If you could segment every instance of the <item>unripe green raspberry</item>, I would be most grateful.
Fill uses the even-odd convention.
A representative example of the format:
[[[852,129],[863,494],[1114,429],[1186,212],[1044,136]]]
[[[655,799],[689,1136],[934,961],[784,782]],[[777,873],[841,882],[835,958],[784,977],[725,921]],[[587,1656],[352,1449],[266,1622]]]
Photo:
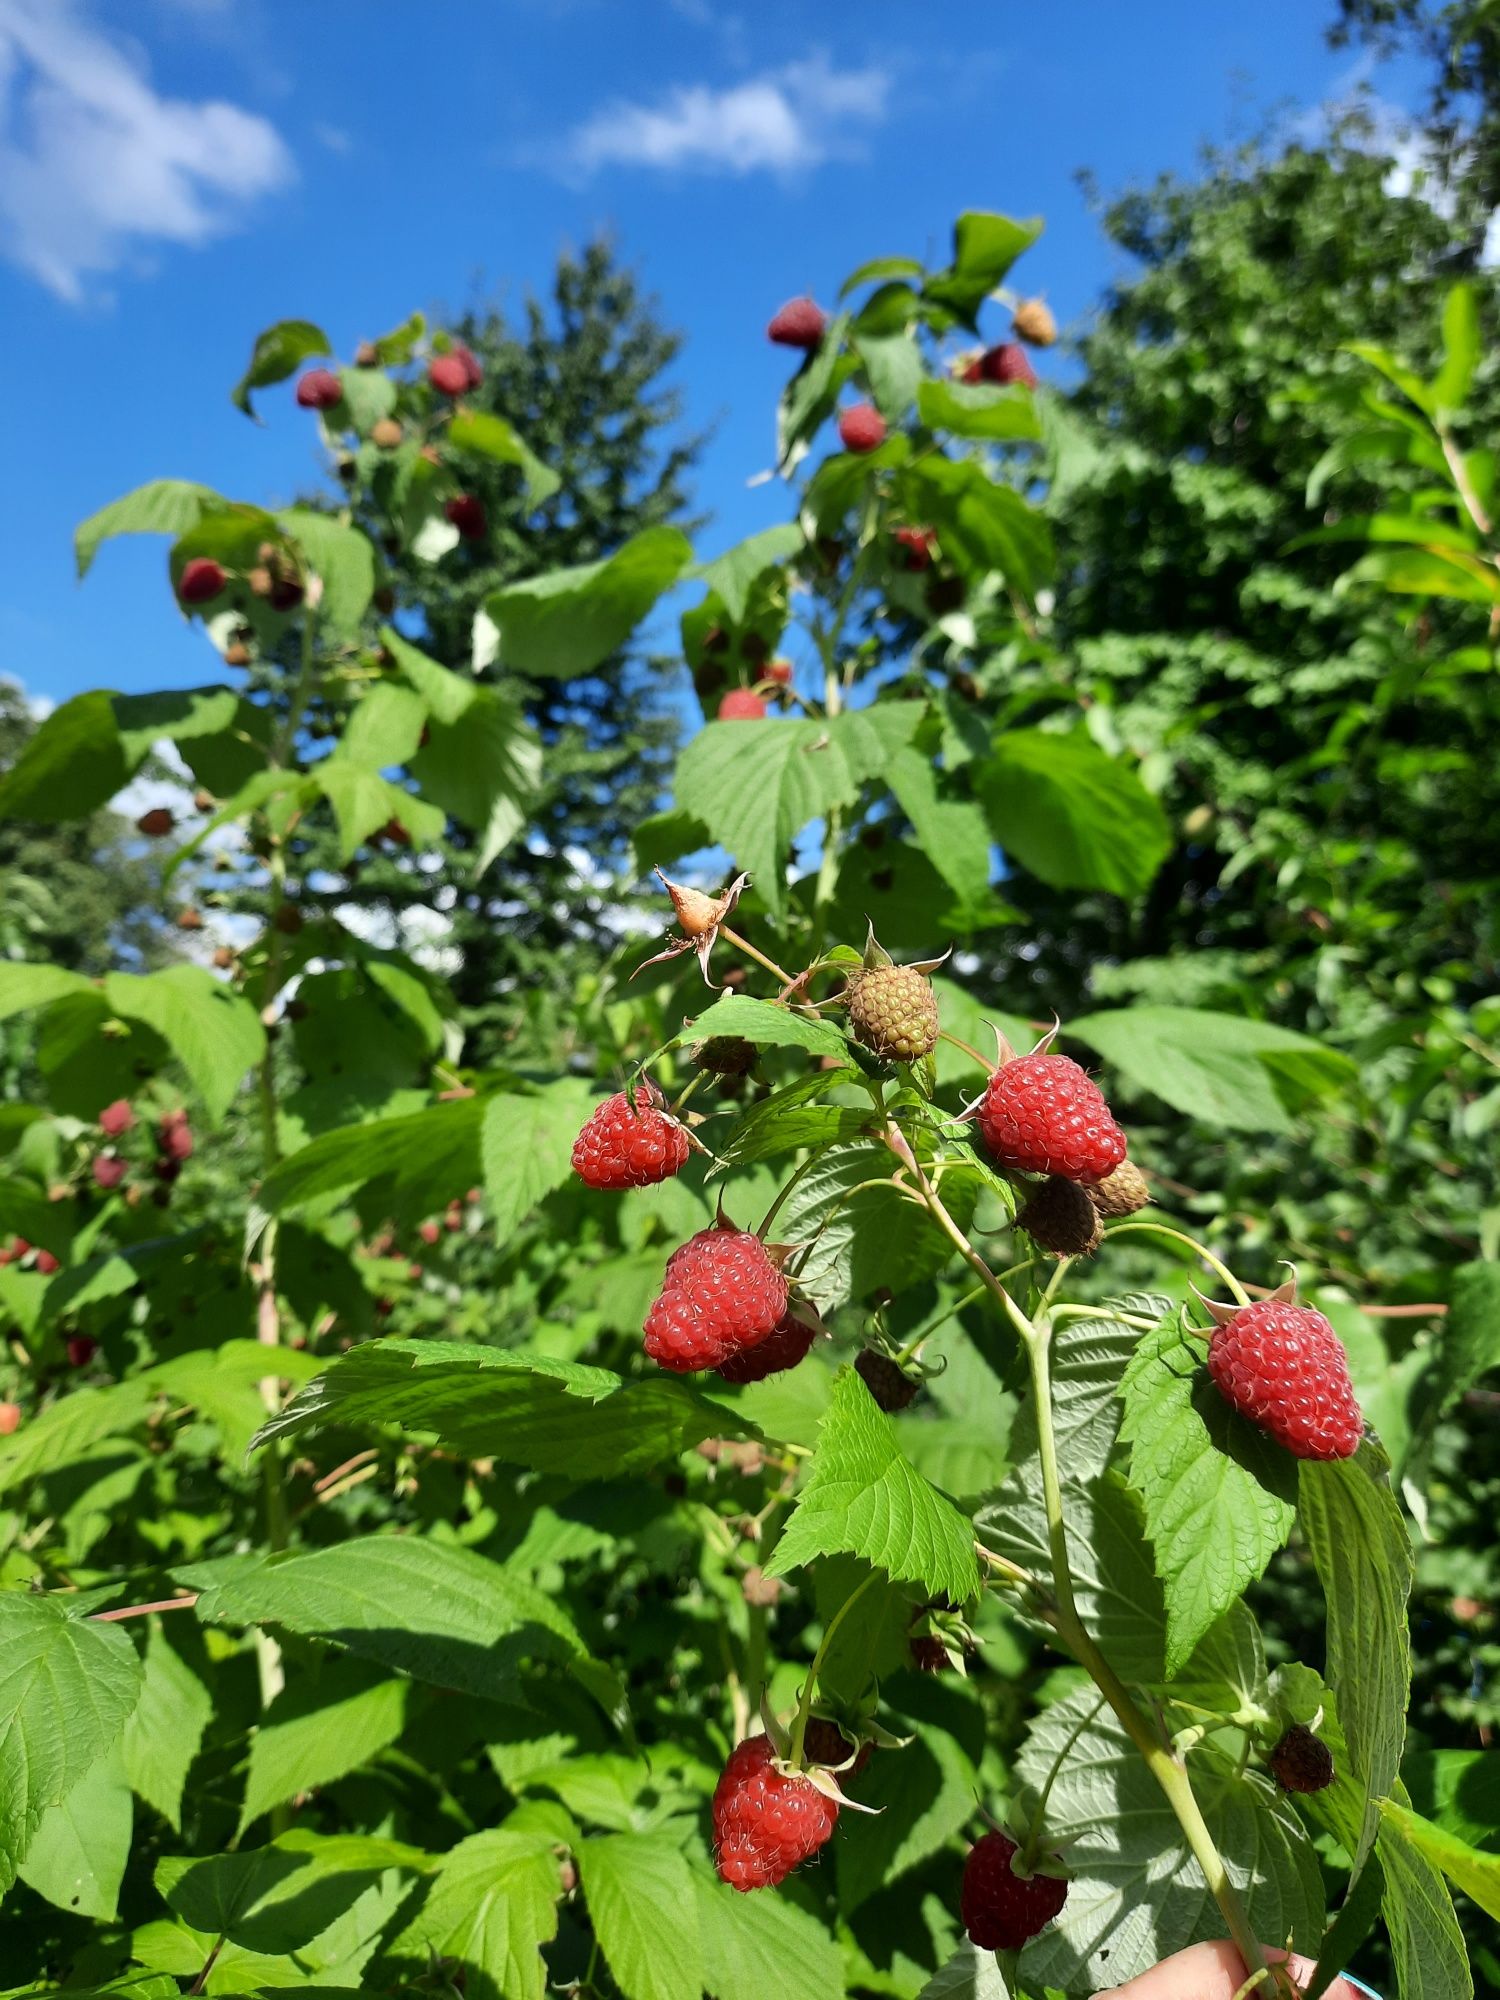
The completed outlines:
[[[1090,1191],[1063,1177],[1053,1176],[1034,1189],[1016,1217],[1017,1224],[1042,1248],[1060,1257],[1090,1255],[1097,1249],[1102,1240],[1099,1213],[1090,1198]]]
[[[936,1045],[940,1025],[937,1002],[930,980],[913,967],[890,965],[858,970],[851,975],[843,992],[849,1021],[856,1038],[883,1061],[913,1063],[930,1054]]]
[[[1149,1204],[1151,1196],[1145,1177],[1137,1166],[1126,1160],[1102,1181],[1087,1187],[1086,1192],[1092,1204],[1100,1215],[1111,1218],[1127,1216]]]

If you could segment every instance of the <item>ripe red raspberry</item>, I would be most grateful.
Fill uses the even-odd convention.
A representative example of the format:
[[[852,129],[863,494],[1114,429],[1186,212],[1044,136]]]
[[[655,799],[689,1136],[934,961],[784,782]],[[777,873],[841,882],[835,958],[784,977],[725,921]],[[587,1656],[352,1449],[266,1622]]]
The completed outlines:
[[[180,1109],[163,1115],[158,1124],[156,1142],[159,1153],[167,1160],[179,1163],[191,1157],[194,1149],[194,1142],[185,1111]]]
[[[184,565],[177,582],[177,595],[182,603],[197,604],[207,602],[218,596],[228,581],[227,574],[220,564],[209,557],[192,558]]]
[[[936,536],[929,527],[899,527],[894,530],[894,539],[902,551],[902,567],[911,572],[927,571],[931,566],[936,548]]]
[[[19,1428],[23,1413],[19,1405],[10,1401],[0,1402],[0,1436],[11,1435]]]
[[[991,347],[980,358],[978,365],[978,379],[984,382],[1001,385],[1018,383],[1028,388],[1037,387],[1038,377],[1025,351],[1017,342],[1007,342]]]
[[[767,1736],[757,1736],[740,1743],[728,1759],[713,1796],[712,1811],[717,1866],[720,1877],[740,1892],[776,1885],[827,1842],[837,1825],[839,1806],[804,1776],[783,1774],[774,1768],[775,1749]]]
[[[458,344],[445,354],[434,357],[429,366],[428,375],[430,384],[443,394],[455,397],[479,386],[483,379],[482,371],[476,358],[466,346]]]
[[[1298,1794],[1312,1794],[1327,1788],[1334,1781],[1336,1774],[1333,1756],[1327,1745],[1305,1726],[1299,1724],[1288,1727],[1271,1751],[1267,1760],[1273,1776],[1282,1790]]]
[[[1356,1451],[1363,1433],[1363,1421],[1352,1388],[1345,1351],[1327,1318],[1312,1309],[1269,1298],[1237,1310],[1210,1335],[1208,1366],[1212,1379],[1230,1405],[1299,1459],[1329,1460],[1347,1458]]]
[[[295,399],[300,407],[319,410],[331,409],[343,399],[342,385],[337,375],[327,368],[315,368],[303,375],[296,384]]]
[[[782,657],[774,657],[765,665],[763,672],[763,677],[781,686],[789,685],[793,677],[793,667],[791,661]]]
[[[139,815],[136,824],[137,831],[147,837],[162,837],[172,832],[176,820],[170,809],[165,807],[154,807]]]
[[[616,1093],[597,1107],[583,1125],[572,1150],[573,1169],[590,1188],[613,1190],[653,1185],[674,1176],[685,1163],[691,1150],[685,1129],[663,1109],[660,1094],[647,1085],[637,1089],[634,1109],[625,1093]]]
[[[801,297],[788,302],[772,318],[767,327],[767,337],[774,343],[807,350],[813,350],[820,344],[827,326],[826,315],[811,298]]]
[[[645,1351],[650,1358],[676,1373],[712,1368],[772,1333],[786,1310],[789,1295],[786,1281],[757,1236],[726,1224],[700,1232],[671,1254],[661,1290],[645,1320]]]
[[[440,1240],[442,1233],[441,1226],[435,1221],[429,1219],[420,1224],[417,1232],[422,1242],[430,1247],[435,1246]]]
[[[816,1329],[788,1312],[767,1336],[717,1365],[716,1372],[727,1382],[741,1384],[756,1382],[795,1367],[806,1357],[816,1337]]]
[[[135,1119],[132,1107],[127,1100],[121,1099],[114,1101],[102,1109],[97,1120],[99,1128],[108,1138],[120,1137],[134,1125]]]
[[[446,519],[457,528],[461,538],[468,540],[482,539],[487,532],[487,518],[482,503],[473,495],[461,494],[448,500],[444,509]]]
[[[961,1893],[961,1917],[970,1940],[983,1950],[1017,1950],[1047,1926],[1063,1909],[1068,1893],[1068,1883],[1048,1875],[1034,1874],[1026,1881],[1012,1872],[1012,1860],[1017,1851],[1016,1843],[999,1831],[991,1831],[972,1847],[966,1860]]]
[[[86,1367],[98,1351],[98,1343],[94,1338],[84,1335],[74,1335],[67,1339],[65,1345],[66,1354],[70,1365],[76,1368]]]
[[[839,416],[837,426],[840,439],[846,450],[852,453],[862,454],[874,451],[884,442],[887,432],[885,420],[871,404],[858,404],[842,411]]]
[[[986,1145],[1000,1165],[1008,1169],[1054,1175],[1086,1185],[1102,1181],[1119,1166],[1126,1154],[1126,1139],[1096,1085],[1072,1059],[1050,1052],[1010,1059],[993,1073],[977,1111],[977,1120]]]
[[[47,1249],[37,1249],[34,1258],[34,1268],[38,1274],[49,1277],[56,1274],[61,1267],[59,1259]]]
[[[91,1163],[91,1175],[96,1185],[103,1191],[111,1191],[118,1187],[124,1179],[127,1171],[127,1162],[117,1155],[104,1153],[95,1156]]]
[[[718,707],[717,718],[721,720],[758,720],[767,718],[768,710],[765,701],[749,689],[735,688],[725,694]]]

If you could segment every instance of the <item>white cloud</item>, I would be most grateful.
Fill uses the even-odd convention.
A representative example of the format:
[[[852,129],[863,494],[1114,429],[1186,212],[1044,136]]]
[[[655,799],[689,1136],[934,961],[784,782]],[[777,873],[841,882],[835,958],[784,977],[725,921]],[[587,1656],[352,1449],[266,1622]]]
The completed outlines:
[[[616,101],[574,129],[550,163],[571,175],[586,176],[612,165],[739,175],[767,171],[783,175],[807,170],[830,158],[858,157],[862,133],[880,124],[886,116],[892,78],[878,68],[837,70],[820,54],[718,90],[706,85],[680,86],[653,104]]]
[[[156,93],[141,57],[118,46],[90,23],[73,0],[0,0],[0,253],[70,303],[83,298],[86,278],[115,270],[153,241],[198,246],[234,226],[244,203],[288,183],[294,172],[292,159],[274,127],[263,118],[223,101],[172,99]]]

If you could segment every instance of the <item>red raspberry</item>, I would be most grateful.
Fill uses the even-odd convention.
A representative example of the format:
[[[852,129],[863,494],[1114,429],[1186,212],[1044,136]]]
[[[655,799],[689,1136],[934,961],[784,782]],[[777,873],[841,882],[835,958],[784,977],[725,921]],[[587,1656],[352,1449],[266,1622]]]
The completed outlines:
[[[343,390],[338,376],[330,370],[316,367],[303,375],[296,385],[295,400],[300,407],[319,410],[331,409],[343,399]]]
[[[178,1110],[164,1115],[158,1125],[156,1142],[159,1153],[168,1160],[180,1163],[191,1157],[195,1147],[185,1111]]]
[[[430,1247],[434,1246],[440,1241],[442,1230],[439,1224],[433,1220],[427,1220],[419,1225],[417,1233],[422,1242]]]
[[[1021,384],[1029,389],[1038,385],[1038,377],[1025,351],[1017,342],[1007,342],[991,347],[980,358],[977,364],[978,376],[971,378],[998,385]]]
[[[135,1121],[133,1109],[127,1100],[121,1099],[114,1101],[102,1109],[97,1118],[99,1129],[108,1137],[113,1138],[121,1136],[132,1127]]]
[[[59,1259],[47,1249],[37,1249],[34,1258],[34,1268],[37,1273],[44,1276],[55,1275],[61,1267]]]
[[[156,838],[170,834],[175,824],[174,815],[169,808],[159,806],[149,809],[140,815],[136,823],[137,831],[147,837]]]
[[[0,1436],[11,1435],[19,1428],[23,1413],[19,1405],[10,1401],[0,1402]]]
[[[444,510],[446,519],[457,528],[461,538],[468,540],[482,539],[487,534],[487,518],[482,503],[473,495],[461,494],[447,501]]]
[[[434,357],[429,366],[428,375],[430,384],[443,394],[456,397],[480,385],[483,379],[482,371],[476,358],[466,346],[459,344],[446,354]]]
[[[779,1884],[792,1870],[816,1853],[830,1838],[837,1823],[839,1807],[804,1776],[783,1774],[774,1768],[774,1746],[765,1735],[749,1738],[734,1749],[716,1787],[711,1806],[719,1876],[740,1892]]]
[[[1011,1059],[994,1072],[978,1107],[977,1120],[986,1145],[1000,1165],[1008,1169],[1054,1175],[1086,1186],[1104,1180],[1126,1157],[1126,1137],[1110,1113],[1101,1092],[1078,1065],[1064,1055],[1041,1053]]]
[[[716,1372],[727,1382],[741,1384],[756,1382],[795,1367],[806,1357],[816,1337],[815,1328],[787,1312],[768,1336],[717,1365]]]
[[[771,1334],[785,1313],[788,1301],[787,1282],[755,1235],[725,1224],[700,1232],[672,1253],[667,1265],[662,1289],[645,1320],[645,1351],[650,1358],[676,1373],[715,1367]]]
[[[894,539],[902,551],[902,566],[910,572],[921,572],[930,569],[936,548],[936,536],[929,527],[899,527],[894,530]]]
[[[614,1094],[595,1109],[579,1133],[572,1150],[572,1167],[590,1188],[613,1190],[653,1185],[674,1176],[685,1163],[691,1150],[685,1129],[663,1109],[660,1094],[648,1086],[637,1089],[634,1110],[625,1092]]]
[[[717,716],[719,720],[758,720],[767,718],[768,712],[766,704],[762,698],[749,689],[735,688],[725,694],[718,707]]]
[[[98,1343],[94,1338],[84,1335],[73,1335],[66,1340],[65,1351],[70,1365],[76,1368],[86,1367],[98,1351]]]
[[[205,603],[218,596],[228,582],[227,574],[220,564],[209,558],[193,558],[184,565],[177,582],[177,594],[181,602],[189,604]]]
[[[1018,1850],[1015,1843],[1003,1833],[993,1830],[973,1846],[966,1860],[961,1893],[961,1917],[970,1940],[982,1950],[1017,1950],[1047,1926],[1061,1911],[1067,1899],[1068,1883],[1051,1876],[1036,1873],[1026,1880],[1012,1873],[1012,1860]]]
[[[782,657],[775,657],[768,662],[763,671],[764,678],[782,686],[789,685],[793,678],[793,666],[791,661]]]
[[[1299,1459],[1329,1460],[1347,1458],[1356,1451],[1363,1433],[1363,1420],[1352,1390],[1345,1351],[1327,1318],[1312,1309],[1277,1300],[1264,1300],[1239,1309],[1211,1333],[1208,1357],[1209,1374],[1228,1403]]]
[[[96,1185],[103,1191],[111,1191],[118,1187],[126,1176],[127,1162],[117,1155],[104,1153],[95,1156],[91,1163],[91,1174]]]
[[[858,404],[842,411],[839,416],[837,426],[840,439],[846,450],[852,453],[863,454],[875,450],[884,442],[887,432],[885,420],[871,404]]]
[[[802,297],[790,301],[779,310],[768,324],[767,336],[774,343],[807,350],[813,350],[820,344],[827,326],[826,316],[811,298]]]

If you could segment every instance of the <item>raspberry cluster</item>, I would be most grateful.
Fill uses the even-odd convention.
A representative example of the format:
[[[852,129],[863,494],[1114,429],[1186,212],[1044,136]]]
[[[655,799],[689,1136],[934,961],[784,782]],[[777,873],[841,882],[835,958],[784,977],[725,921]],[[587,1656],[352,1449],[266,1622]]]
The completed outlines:
[[[772,1334],[788,1308],[788,1283],[756,1234],[721,1224],[697,1234],[671,1254],[666,1267],[662,1289],[645,1318],[645,1352],[660,1365],[677,1373],[717,1368]]]

